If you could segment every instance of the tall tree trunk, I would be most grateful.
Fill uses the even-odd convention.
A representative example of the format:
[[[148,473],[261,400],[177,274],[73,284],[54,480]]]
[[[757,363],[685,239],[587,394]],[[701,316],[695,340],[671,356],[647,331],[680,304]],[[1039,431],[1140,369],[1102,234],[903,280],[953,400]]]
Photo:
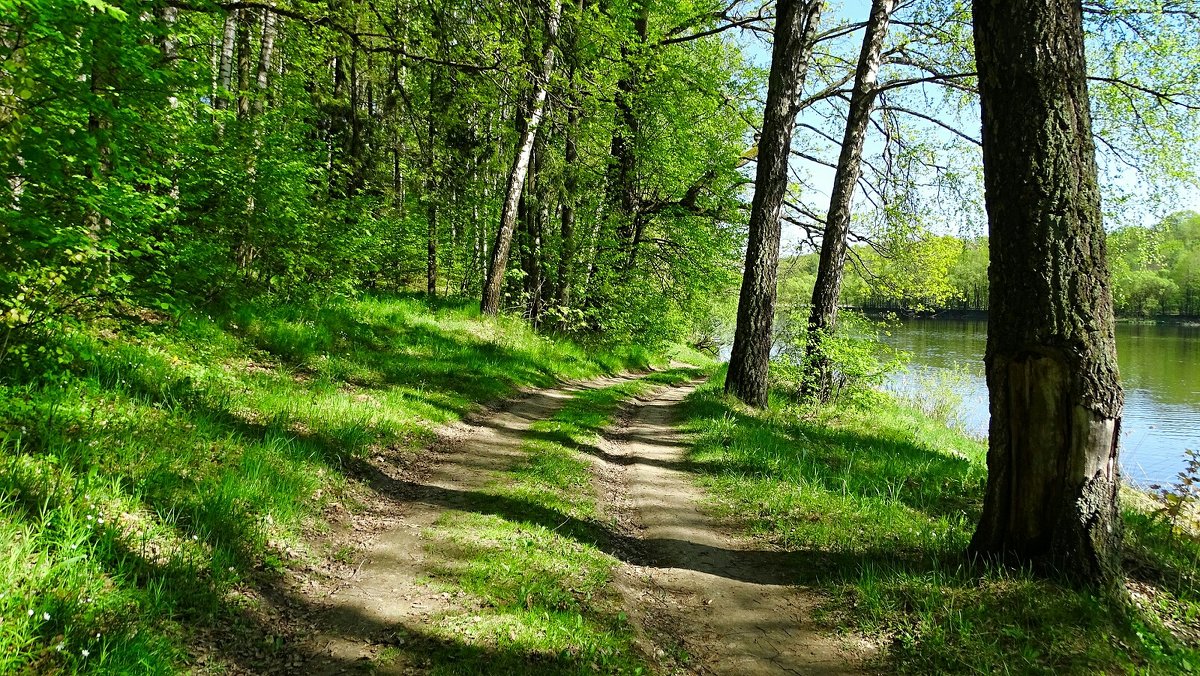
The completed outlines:
[[[112,74],[112,60],[107,42],[100,34],[100,25],[95,25],[89,53],[90,65],[89,85],[91,97],[88,113],[88,134],[93,139],[96,152],[95,161],[88,164],[85,172],[88,179],[97,184],[102,184],[105,179],[112,174],[113,167],[112,140],[111,135],[112,121],[110,116],[100,111],[108,103]],[[96,242],[111,229],[111,220],[89,204],[85,213],[85,223],[91,238]],[[92,9],[92,21],[103,25],[105,18],[98,10]]]
[[[561,17],[561,0],[550,0],[550,6],[546,19],[547,34],[543,54],[542,67],[528,124],[520,138],[510,173],[498,231],[481,300],[481,312],[486,315],[495,315],[499,310],[501,289],[516,220],[518,202],[524,187],[537,130],[543,119],[550,81],[553,72],[555,58],[554,45],[556,41]]]
[[[567,120],[564,132],[564,180],[561,204],[559,257],[555,283],[554,304],[561,308],[569,308],[571,301],[571,273],[575,260],[575,226],[578,197],[578,139],[583,101],[580,89],[574,82],[580,64],[579,39],[585,7],[585,0],[577,0],[576,12],[569,36],[570,43],[566,53],[568,64],[567,78],[569,89],[567,108]]]
[[[622,45],[622,57],[627,62],[628,70],[617,84],[614,102],[616,110],[616,126],[611,142],[611,162],[608,180],[608,201],[615,209],[617,240],[620,247],[628,247],[633,238],[634,224],[639,208],[636,183],[637,171],[636,143],[640,132],[640,120],[636,112],[636,101],[643,74],[639,54],[633,54],[629,47]],[[650,3],[644,0],[635,4],[634,29],[638,40],[635,49],[640,49],[648,39]]]
[[[530,303],[530,319],[535,327],[539,325],[547,293],[547,280],[544,240],[550,216],[550,205],[553,198],[548,181],[540,177],[536,192],[536,209],[533,214],[532,249],[534,273]],[[540,158],[538,172],[542,171]]]
[[[428,144],[426,156],[426,174],[424,194],[426,203],[427,225],[427,294],[431,297],[435,297],[437,293],[436,287],[438,275],[438,252],[439,232],[438,225],[437,186],[434,150],[436,127],[434,110],[429,110],[428,131]]]
[[[243,9],[238,11],[238,18],[236,31],[238,88],[237,107],[237,113],[240,120],[249,116],[250,106],[251,51],[251,40],[250,31],[253,15],[251,11]]]
[[[753,406],[766,406],[768,397],[768,373],[776,292],[781,229],[781,209],[787,191],[790,148],[799,98],[807,72],[823,2],[819,0],[781,0],[777,3],[772,62],[758,155],[755,193],[752,201],[745,269],[741,288],[734,341],[724,390]]]
[[[226,14],[223,27],[222,40],[219,55],[217,90],[216,98],[214,107],[218,109],[224,109],[228,107],[229,101],[228,97],[232,86],[232,75],[235,39],[238,20],[239,10],[235,10]]]
[[[19,148],[19,136],[13,122],[21,102],[14,87],[14,77],[0,78],[0,130],[3,130],[4,141],[10,143],[12,148]],[[0,203],[0,209],[10,208],[18,211],[21,196],[24,190],[24,179],[22,172],[24,161],[20,155],[15,155],[10,162],[4,163],[6,181],[2,188],[6,193]],[[9,26],[0,26],[0,43],[3,47],[12,73],[21,72],[25,66],[24,45],[22,41],[23,32]]]
[[[571,304],[571,267],[574,263],[575,253],[575,227],[578,184],[577,164],[579,160],[578,155],[577,138],[579,131],[580,118],[578,97],[573,95],[568,109],[565,145],[564,164],[565,178],[560,220],[560,242],[556,284],[555,303],[563,309]]]
[[[259,115],[263,112],[268,92],[270,77],[270,73],[272,69],[276,36],[276,14],[268,9],[264,11],[261,45],[259,56],[259,62],[256,77],[256,86],[257,90],[254,102],[254,112]]]
[[[160,54],[166,69],[175,70],[175,62],[178,58],[178,46],[174,32],[179,10],[175,7],[163,6],[157,10],[157,18],[162,26],[162,34],[159,44]],[[169,108],[174,109],[178,107],[178,98],[173,91],[168,97]]]
[[[536,299],[539,274],[538,251],[540,235],[538,219],[540,204],[540,185],[545,143],[544,136],[540,134],[536,138],[529,171],[523,196],[518,206],[519,220],[521,229],[519,242],[521,267],[524,273],[524,290],[528,298],[527,315],[531,320],[536,318]]]
[[[430,72],[429,88],[431,104],[428,113],[428,120],[426,149],[426,172],[424,194],[427,218],[427,294],[431,297],[437,297],[438,264],[438,249],[439,239],[437,194],[438,183],[436,169],[436,143],[438,104],[441,98],[439,93],[440,79],[438,72],[439,67],[433,66]]]
[[[1119,582],[1121,523],[1118,507],[1119,473],[1117,451],[1123,402],[1115,351],[1113,312],[1087,89],[1081,4],[1076,0],[974,0],[974,32],[981,101],[985,193],[989,224],[991,305],[985,363],[990,400],[988,479],[983,514],[970,546],[972,553],[1037,565],[1089,584]]]
[[[822,349],[822,340],[835,329],[844,269],[853,196],[860,175],[862,151],[876,94],[877,77],[882,58],[883,45],[896,0],[874,0],[865,31],[851,96],[842,146],[834,180],[822,241],[819,264],[813,292],[808,327],[805,389],[807,394],[826,399],[832,390],[832,371],[829,359]]]

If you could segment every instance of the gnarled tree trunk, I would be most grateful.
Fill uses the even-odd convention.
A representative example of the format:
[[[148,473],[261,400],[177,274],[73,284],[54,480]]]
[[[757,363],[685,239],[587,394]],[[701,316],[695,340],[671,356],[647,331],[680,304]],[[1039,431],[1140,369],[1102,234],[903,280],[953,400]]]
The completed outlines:
[[[780,0],[777,4],[772,62],[759,149],[755,191],[752,203],[745,267],[739,302],[736,331],[724,390],[753,406],[766,406],[768,398],[768,370],[776,292],[781,229],[781,211],[788,185],[788,162],[798,100],[806,75],[822,5],[821,0]]]
[[[1112,301],[1100,207],[1086,79],[1081,6],[1078,0],[975,0],[974,29],[982,111],[986,201],[990,230],[990,307],[986,366],[991,411],[987,488],[983,515],[970,547],[973,553],[1038,565],[1091,584],[1119,581],[1120,528],[1117,447],[1123,400],[1115,353]]]

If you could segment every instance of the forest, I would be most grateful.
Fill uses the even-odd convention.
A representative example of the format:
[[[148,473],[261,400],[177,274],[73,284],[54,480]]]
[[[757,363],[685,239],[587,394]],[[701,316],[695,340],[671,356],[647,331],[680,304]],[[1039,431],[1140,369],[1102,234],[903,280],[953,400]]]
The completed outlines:
[[[1200,437],[1173,451],[1179,480],[1146,486],[1122,480],[1127,373],[1117,367],[1117,321],[1196,323],[1200,310],[1200,3],[1193,0],[862,0],[123,0],[0,0],[0,584],[0,673],[436,673],[1191,673],[1200,663]],[[912,368],[863,312],[933,313],[986,312],[989,428],[982,435],[961,426],[945,382],[907,393],[887,389],[888,377]]]

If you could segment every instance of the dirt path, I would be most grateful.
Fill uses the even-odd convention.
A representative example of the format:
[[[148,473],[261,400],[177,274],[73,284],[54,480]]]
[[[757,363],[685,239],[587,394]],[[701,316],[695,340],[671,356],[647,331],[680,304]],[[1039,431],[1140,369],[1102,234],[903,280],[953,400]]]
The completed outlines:
[[[381,474],[372,481],[376,490],[399,505],[398,512],[382,516],[389,523],[372,539],[358,567],[333,588],[324,593],[318,609],[311,613],[312,632],[306,641],[305,652],[312,657],[305,666],[304,674],[327,674],[352,672],[357,664],[368,668],[374,673],[423,673],[428,665],[401,657],[387,664],[370,663],[389,646],[400,646],[420,635],[432,619],[462,604],[459,598],[424,583],[433,567],[421,536],[447,510],[486,510],[481,491],[499,472],[510,468],[525,455],[521,449],[530,424],[551,417],[582,389],[605,387],[626,381],[633,376],[596,379],[585,384],[529,393],[505,405],[501,410],[483,412],[439,432],[439,441],[433,448],[436,456],[419,479]]]
[[[792,583],[796,555],[768,550],[734,537],[700,510],[705,495],[695,484],[685,460],[686,438],[678,429],[680,403],[695,386],[665,387],[625,407],[624,424],[589,452],[595,463],[612,540],[602,547],[621,560],[616,579],[646,652],[669,674],[681,670],[698,674],[855,674],[865,650],[818,631],[809,617],[818,598]],[[430,627],[446,614],[473,612],[470,598],[442,591],[428,582],[439,566],[423,535],[448,510],[494,513],[485,489],[499,474],[521,461],[532,423],[552,417],[579,391],[626,382],[630,376],[529,393],[496,410],[487,410],[441,431],[423,467],[401,467],[380,456],[364,471],[379,500],[348,522],[360,535],[347,539],[360,549],[351,562],[328,564],[324,574],[294,577],[287,592],[263,599],[295,636],[293,661],[273,661],[271,669],[247,668],[248,673],[352,674],[421,674],[429,672]]]
[[[791,584],[796,556],[769,550],[729,534],[699,509],[706,496],[694,483],[685,462],[686,438],[678,429],[679,405],[695,386],[662,389],[649,400],[634,403],[623,426],[608,443],[605,476],[610,500],[615,500],[618,516],[641,542],[644,565],[623,565],[621,583],[633,617],[661,650],[684,651],[683,668],[704,674],[857,674],[866,648],[821,632],[812,624],[811,613],[819,599],[811,592]]]

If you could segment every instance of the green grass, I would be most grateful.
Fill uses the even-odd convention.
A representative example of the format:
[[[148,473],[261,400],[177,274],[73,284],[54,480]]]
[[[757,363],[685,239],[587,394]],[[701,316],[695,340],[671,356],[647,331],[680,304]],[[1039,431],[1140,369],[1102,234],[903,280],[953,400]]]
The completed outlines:
[[[1128,555],[1141,563],[1130,568],[1135,587],[1148,594],[1141,608],[998,566],[968,564],[963,553],[979,517],[985,477],[985,445],[883,395],[819,409],[800,408],[777,400],[770,411],[753,411],[722,395],[719,377],[697,390],[685,404],[688,426],[697,436],[690,455],[719,510],[758,536],[799,554],[796,580],[829,594],[823,618],[832,625],[861,631],[885,644],[884,670],[903,673],[1013,673],[1178,672],[1200,667],[1194,641],[1190,647],[1166,630],[1164,621],[1195,629],[1200,600],[1195,584],[1196,541],[1169,535],[1162,521],[1131,505],[1125,510]]]
[[[599,511],[588,453],[599,441],[599,432],[610,424],[621,403],[658,385],[684,382],[702,375],[697,369],[675,369],[575,395],[553,418],[532,424],[523,447],[528,456],[510,471],[501,473],[480,498],[480,508],[471,512],[449,511],[426,535],[434,558],[444,562],[435,574],[439,584],[456,593],[465,593],[472,602],[469,611],[441,617],[436,630],[440,639],[429,659],[436,673],[612,673],[644,673],[649,669],[634,644],[634,635],[611,579],[618,560],[611,554],[617,538],[606,516]]]
[[[325,528],[324,510],[335,502],[352,509],[365,490],[370,457],[400,463],[420,453],[436,425],[455,419],[479,402],[499,399],[524,386],[549,386],[563,378],[580,378],[648,365],[646,350],[611,350],[538,336],[517,319],[481,320],[468,303],[444,302],[432,308],[419,298],[379,297],[312,308],[244,306],[214,318],[199,316],[103,326],[64,337],[61,344],[74,359],[52,377],[33,381],[14,373],[0,374],[0,628],[0,673],[165,673],[184,669],[199,636],[215,627],[255,629],[250,588],[296,562],[337,554],[306,549],[307,535]]]

